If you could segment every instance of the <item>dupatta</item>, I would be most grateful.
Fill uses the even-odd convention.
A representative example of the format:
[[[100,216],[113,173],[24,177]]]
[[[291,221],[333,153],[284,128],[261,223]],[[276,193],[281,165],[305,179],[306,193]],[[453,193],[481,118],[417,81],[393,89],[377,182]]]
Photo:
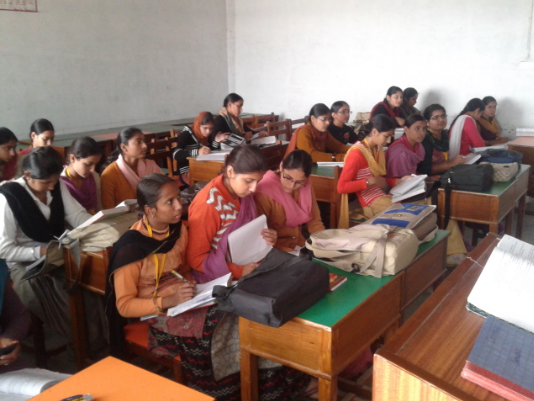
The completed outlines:
[[[97,206],[97,189],[95,179],[92,173],[83,179],[82,187],[80,188],[76,187],[68,176],[62,176],[60,177],[67,187],[71,195],[87,210],[96,210]]]
[[[142,178],[151,173],[156,173],[163,174],[162,170],[159,168],[153,160],[139,160],[137,167],[137,173],[126,163],[122,155],[119,156],[116,162],[118,167],[134,190],[136,189],[138,184]]]
[[[465,122],[467,118],[471,118],[476,125],[476,122],[468,115],[462,115],[458,117],[450,131],[449,136],[449,159],[453,159],[455,157],[459,155],[461,146],[462,135]]]
[[[400,112],[398,108],[392,109],[386,101],[382,101],[382,102],[377,103],[373,108],[371,112],[371,118],[375,117],[375,112],[377,108],[381,105],[385,108],[389,116],[393,118],[400,117]]]
[[[243,120],[239,117],[232,116],[224,106],[220,111],[219,114],[224,117],[232,133],[233,133],[240,136],[244,136],[244,125]]]

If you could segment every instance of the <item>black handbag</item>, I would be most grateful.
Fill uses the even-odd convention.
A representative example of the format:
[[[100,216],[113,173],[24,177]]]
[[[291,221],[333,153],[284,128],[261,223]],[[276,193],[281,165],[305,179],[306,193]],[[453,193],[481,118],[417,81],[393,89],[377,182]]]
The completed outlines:
[[[272,249],[259,266],[251,273],[243,277],[233,287],[214,286],[213,295],[218,300],[218,308],[223,311],[229,312],[252,321],[274,327],[279,327],[294,317],[300,314],[327,294],[329,290],[329,272],[327,268],[321,265],[276,249]]]
[[[450,198],[452,190],[456,190],[474,192],[482,192],[487,191],[491,187],[493,174],[493,167],[489,164],[462,164],[453,167],[445,172],[441,177],[440,182],[445,191],[445,216],[444,227],[447,227],[450,217]]]

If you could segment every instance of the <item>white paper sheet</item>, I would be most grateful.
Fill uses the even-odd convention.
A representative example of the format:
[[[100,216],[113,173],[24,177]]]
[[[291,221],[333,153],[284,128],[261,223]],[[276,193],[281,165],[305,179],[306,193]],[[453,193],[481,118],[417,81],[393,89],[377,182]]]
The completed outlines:
[[[229,234],[228,239],[229,248],[233,263],[240,265],[261,261],[269,252],[272,248],[263,238],[261,234],[262,229],[267,229],[267,220],[265,215],[262,215]]]

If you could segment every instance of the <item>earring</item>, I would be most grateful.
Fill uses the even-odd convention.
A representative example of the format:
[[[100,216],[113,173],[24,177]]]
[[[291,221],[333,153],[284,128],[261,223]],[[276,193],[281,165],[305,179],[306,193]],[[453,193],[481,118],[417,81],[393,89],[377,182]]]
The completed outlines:
[[[153,219],[155,215],[152,211],[151,216]]]

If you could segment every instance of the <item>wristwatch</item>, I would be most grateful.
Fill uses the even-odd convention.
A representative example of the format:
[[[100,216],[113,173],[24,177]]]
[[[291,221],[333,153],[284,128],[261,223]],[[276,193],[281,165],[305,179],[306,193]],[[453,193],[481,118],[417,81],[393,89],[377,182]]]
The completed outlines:
[[[332,154],[332,161],[336,161],[336,154]]]

